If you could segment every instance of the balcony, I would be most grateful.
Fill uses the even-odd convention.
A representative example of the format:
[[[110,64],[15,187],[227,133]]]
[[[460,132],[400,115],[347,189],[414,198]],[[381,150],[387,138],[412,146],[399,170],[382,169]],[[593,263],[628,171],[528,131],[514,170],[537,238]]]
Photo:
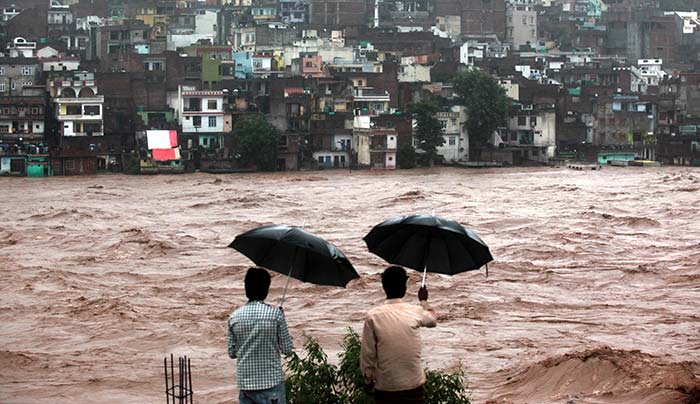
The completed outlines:
[[[384,90],[377,89],[371,88],[359,88],[354,91],[354,101],[363,101],[386,102],[390,102],[390,96],[388,92]]]
[[[67,133],[62,136],[67,137],[83,137],[94,136],[92,137],[99,136],[104,136],[104,132],[100,131],[95,131],[91,132],[75,132]]]

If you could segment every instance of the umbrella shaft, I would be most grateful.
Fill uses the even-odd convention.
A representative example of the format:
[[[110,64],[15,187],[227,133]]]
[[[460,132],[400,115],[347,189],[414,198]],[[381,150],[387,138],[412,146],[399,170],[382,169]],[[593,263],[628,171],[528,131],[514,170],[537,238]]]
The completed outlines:
[[[283,306],[286,295],[287,290],[289,282],[291,275],[292,270],[290,267],[290,271],[287,278],[284,289],[283,294],[281,301],[280,306]]]
[[[424,268],[422,280],[422,282],[421,286],[424,287],[425,285],[427,270],[427,264]]]
[[[294,264],[298,250],[298,247],[295,247],[295,250],[291,261],[288,276],[285,285],[282,298],[281,300],[280,307],[282,307],[286,296],[287,290],[291,276],[293,270]]]

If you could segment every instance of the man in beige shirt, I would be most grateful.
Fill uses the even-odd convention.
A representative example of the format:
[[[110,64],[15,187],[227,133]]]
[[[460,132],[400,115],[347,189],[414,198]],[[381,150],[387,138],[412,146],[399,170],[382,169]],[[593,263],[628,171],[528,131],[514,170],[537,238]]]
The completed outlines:
[[[421,306],[401,302],[406,292],[406,285],[408,278],[404,269],[397,266],[390,266],[382,273],[382,284],[387,297],[386,303],[369,311],[366,317],[362,337],[360,364],[368,390],[374,390],[374,396],[377,404],[425,404],[424,391],[425,375],[421,358],[421,341],[419,333],[419,327],[436,327],[436,312],[427,304],[428,292],[425,286],[421,288],[418,295]]]

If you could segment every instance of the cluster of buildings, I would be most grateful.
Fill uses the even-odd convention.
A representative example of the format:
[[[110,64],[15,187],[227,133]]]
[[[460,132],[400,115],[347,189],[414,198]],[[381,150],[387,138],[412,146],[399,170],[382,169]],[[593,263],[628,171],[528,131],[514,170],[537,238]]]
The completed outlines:
[[[446,163],[474,160],[516,165],[549,163],[558,159],[608,160],[644,158],[671,164],[700,164],[700,18],[696,11],[667,9],[661,0],[0,0],[0,174],[39,176],[91,174],[101,171],[162,172],[254,170],[241,164],[233,131],[237,121],[249,114],[263,114],[278,130],[277,169],[286,170],[358,167],[396,169],[398,149],[409,143],[420,151],[408,105],[428,98],[440,100],[439,118],[446,143],[437,150]],[[470,114],[458,101],[450,81],[458,72],[480,68],[500,82],[513,103],[508,121],[494,132],[488,145],[471,145],[465,124]],[[173,153],[148,146],[165,131],[173,134]]]

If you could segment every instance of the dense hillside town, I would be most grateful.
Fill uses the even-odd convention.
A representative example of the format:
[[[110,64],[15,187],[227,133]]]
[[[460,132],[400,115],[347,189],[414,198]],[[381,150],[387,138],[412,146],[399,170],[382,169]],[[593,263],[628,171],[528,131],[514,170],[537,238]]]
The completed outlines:
[[[216,172],[350,168],[393,169],[415,164],[536,165],[568,160],[597,162],[647,160],[665,164],[700,165],[700,19],[691,1],[619,0],[15,0],[2,0],[0,22],[0,174],[40,177],[105,172],[154,173],[203,171]],[[507,114],[476,141],[474,130],[485,116],[467,102],[455,79],[477,70],[497,82],[508,102]],[[439,123],[437,143],[422,138],[420,117]]]

